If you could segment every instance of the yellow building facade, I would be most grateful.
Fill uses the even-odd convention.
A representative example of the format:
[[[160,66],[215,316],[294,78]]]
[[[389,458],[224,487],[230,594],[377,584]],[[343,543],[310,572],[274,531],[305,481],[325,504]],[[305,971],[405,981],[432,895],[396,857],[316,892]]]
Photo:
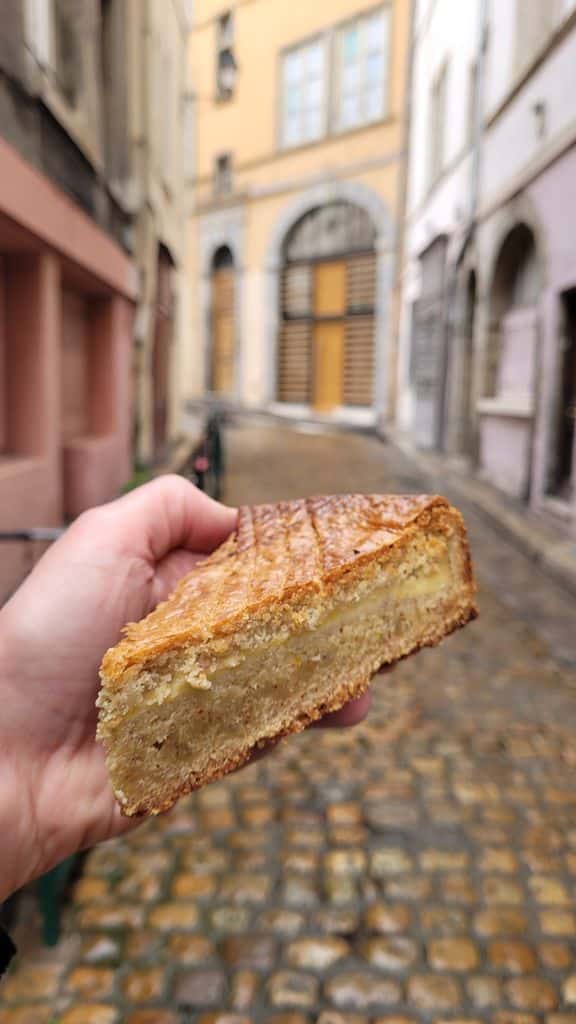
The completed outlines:
[[[188,248],[190,343],[182,370],[188,396],[297,416],[314,415],[370,422],[385,415],[390,398],[394,359],[393,296],[397,218],[403,170],[404,106],[409,40],[410,0],[397,0],[367,5],[365,0],[317,0],[308,4],[277,0],[244,0],[228,5],[216,0],[196,0],[189,43],[189,70],[194,106],[195,175],[191,190]]]

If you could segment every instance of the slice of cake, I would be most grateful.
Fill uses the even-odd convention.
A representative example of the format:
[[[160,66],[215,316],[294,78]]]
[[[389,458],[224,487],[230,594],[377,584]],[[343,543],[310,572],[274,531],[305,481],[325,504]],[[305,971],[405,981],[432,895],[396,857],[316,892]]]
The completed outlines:
[[[180,796],[240,766],[260,744],[300,729],[365,691],[375,671],[427,645],[433,645],[475,616],[474,584],[465,528],[460,513],[441,497],[352,495],[309,499],[241,509],[236,531],[223,545],[181,581],[173,595],[142,621],[126,626],[124,638],[105,655],[102,666],[98,734],[105,747],[110,777],[117,798],[125,814],[157,813],[170,807]]]

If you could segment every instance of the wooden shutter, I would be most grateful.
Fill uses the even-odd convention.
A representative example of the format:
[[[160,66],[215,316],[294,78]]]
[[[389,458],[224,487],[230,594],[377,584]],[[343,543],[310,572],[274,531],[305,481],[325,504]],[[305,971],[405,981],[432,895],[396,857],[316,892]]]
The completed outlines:
[[[374,369],[374,319],[372,315],[348,317],[346,323],[344,363],[344,403],[348,405],[367,406],[372,405],[373,399]]]
[[[311,345],[312,329],[310,321],[286,321],[282,326],[280,339],[278,373],[278,397],[279,401],[301,404],[306,404],[310,402],[311,383]]]
[[[287,267],[283,273],[282,282],[282,294],[281,298],[283,315],[287,318],[311,316],[312,310],[312,288],[313,278],[311,265],[307,264]]]
[[[350,258],[348,262],[347,275],[347,305],[348,311],[359,310],[373,311],[376,303],[376,259],[374,253]]]
[[[350,257],[347,268],[347,311],[344,366],[344,401],[345,405],[368,406],[373,404],[374,373],[374,309],[376,301],[376,257],[374,252]]]
[[[376,253],[361,253],[344,259],[288,265],[282,274],[281,291],[282,324],[280,335],[278,366],[278,401],[312,405],[322,409],[340,405],[372,406],[373,400],[374,374],[374,308],[376,301]],[[340,341],[336,344],[336,324]]]
[[[311,321],[313,297],[313,272],[309,263],[285,267],[282,277],[281,297],[282,319],[278,359],[278,401],[300,404],[306,404],[310,401],[311,379],[311,340],[312,336]]]

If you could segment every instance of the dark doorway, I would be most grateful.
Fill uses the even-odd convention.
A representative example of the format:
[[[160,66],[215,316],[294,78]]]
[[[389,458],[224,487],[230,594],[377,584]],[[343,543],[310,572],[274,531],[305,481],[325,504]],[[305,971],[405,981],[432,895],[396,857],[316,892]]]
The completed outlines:
[[[576,428],[576,288],[561,295],[562,311],[562,318],[558,386],[558,399],[555,435],[553,441],[554,447],[551,462],[549,493],[566,501],[570,500],[573,486],[574,452]]]
[[[211,288],[211,341],[210,390],[213,394],[227,398],[233,397],[236,385],[235,269],[233,252],[227,246],[222,246],[215,253],[212,265]]]
[[[158,255],[156,300],[154,314],[155,318],[152,358],[153,445],[154,461],[158,463],[165,459],[168,450],[169,428],[170,382],[171,351],[174,329],[173,263],[170,255],[163,246],[159,246]]]
[[[472,455],[474,446],[473,433],[474,388],[473,371],[475,322],[477,295],[477,280],[475,271],[471,270],[467,279],[464,319],[463,357],[462,364],[462,387],[461,428],[459,440],[459,449],[461,454]]]

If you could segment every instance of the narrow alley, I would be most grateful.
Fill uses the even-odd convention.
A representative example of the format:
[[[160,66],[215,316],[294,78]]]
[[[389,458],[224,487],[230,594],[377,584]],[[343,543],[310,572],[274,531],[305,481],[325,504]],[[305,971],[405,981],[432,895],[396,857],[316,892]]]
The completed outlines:
[[[357,1024],[459,1021],[504,1024],[576,1024],[576,637],[573,600],[471,510],[465,508],[480,586],[480,619],[435,650],[423,652],[374,682],[374,707],[367,721],[351,731],[313,730],[284,742],[267,758],[181,802],[174,811],[89,854],[66,914],[62,939],[54,950],[40,949],[33,914],[15,935],[24,952],[0,993],[1,1024],[256,1024]],[[430,483],[393,448],[365,435],[242,424],[227,430],[227,502],[255,503],[318,493],[427,491]]]

